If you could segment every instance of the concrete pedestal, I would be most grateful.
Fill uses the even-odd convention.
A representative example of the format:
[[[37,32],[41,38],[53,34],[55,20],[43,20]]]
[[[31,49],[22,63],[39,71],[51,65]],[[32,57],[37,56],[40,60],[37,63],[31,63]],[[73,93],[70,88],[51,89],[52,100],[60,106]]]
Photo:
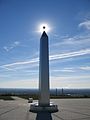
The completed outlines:
[[[38,113],[39,112],[50,112],[51,113],[58,112],[58,106],[52,103],[51,102],[49,106],[41,106],[37,104],[39,103],[32,103],[30,106],[30,112]]]

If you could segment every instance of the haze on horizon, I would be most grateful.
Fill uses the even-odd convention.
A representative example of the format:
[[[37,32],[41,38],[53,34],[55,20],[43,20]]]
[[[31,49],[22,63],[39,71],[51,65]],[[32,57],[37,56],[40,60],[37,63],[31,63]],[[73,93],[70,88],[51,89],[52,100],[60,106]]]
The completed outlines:
[[[28,1],[22,0],[7,0],[0,0],[0,88],[36,88],[38,87],[39,75],[39,48],[41,33],[38,33],[38,26],[43,23],[47,23],[50,27],[51,31],[47,33],[49,37],[49,49],[50,69],[50,87],[53,88],[90,88],[90,1],[88,0],[74,0],[76,1],[71,0],[67,1],[68,0],[37,0],[39,1],[31,0],[26,0]]]

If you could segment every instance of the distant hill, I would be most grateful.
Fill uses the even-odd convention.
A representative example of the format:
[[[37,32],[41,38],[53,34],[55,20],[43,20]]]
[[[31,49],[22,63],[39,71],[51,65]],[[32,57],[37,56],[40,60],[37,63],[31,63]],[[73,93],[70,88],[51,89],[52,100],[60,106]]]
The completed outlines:
[[[66,89],[62,88],[64,89],[50,89],[50,94],[53,95],[89,95],[90,97],[90,89]],[[39,92],[39,90],[37,89],[24,89],[10,88],[0,88],[0,95],[3,94],[9,94],[14,95],[27,94],[33,94],[37,95]]]

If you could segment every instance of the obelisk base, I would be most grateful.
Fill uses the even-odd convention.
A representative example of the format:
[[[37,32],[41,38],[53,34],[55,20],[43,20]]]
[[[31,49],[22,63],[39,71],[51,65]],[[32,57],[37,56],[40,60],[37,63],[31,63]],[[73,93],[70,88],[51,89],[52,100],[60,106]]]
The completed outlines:
[[[41,106],[37,104],[39,103],[31,103],[30,108],[30,110],[28,111],[36,113],[41,112],[50,112],[51,113],[58,112],[58,106],[52,103],[51,102],[49,106]]]

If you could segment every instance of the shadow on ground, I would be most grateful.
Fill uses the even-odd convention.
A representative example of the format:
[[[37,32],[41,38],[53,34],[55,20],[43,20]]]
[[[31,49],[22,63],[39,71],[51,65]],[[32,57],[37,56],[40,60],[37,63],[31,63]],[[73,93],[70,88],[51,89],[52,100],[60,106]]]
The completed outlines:
[[[51,113],[47,112],[39,112],[38,114],[37,112],[36,120],[52,120],[52,118]]]

